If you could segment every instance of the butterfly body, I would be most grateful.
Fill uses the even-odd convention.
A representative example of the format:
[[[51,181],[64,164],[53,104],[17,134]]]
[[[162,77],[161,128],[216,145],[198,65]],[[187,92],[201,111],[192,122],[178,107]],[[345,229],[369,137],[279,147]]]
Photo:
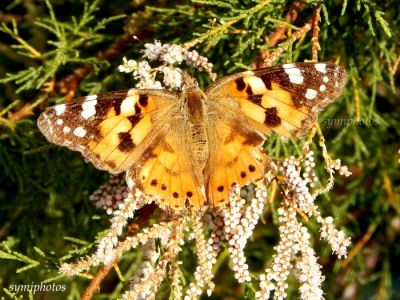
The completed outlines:
[[[209,155],[208,142],[208,136],[206,130],[208,122],[208,116],[206,100],[206,95],[199,89],[194,88],[194,89],[182,93],[182,97],[184,100],[184,105],[183,109],[187,122],[187,140],[186,144],[188,145],[190,154],[195,166],[203,172],[206,163]]]
[[[180,93],[163,90],[135,90],[107,93],[79,98],[73,103],[57,105],[43,113],[38,120],[39,127],[49,141],[79,151],[97,167],[114,173],[125,172],[129,187],[135,186],[150,195],[155,195],[160,206],[180,211],[186,208],[194,209],[209,208],[223,205],[228,202],[230,187],[235,184],[244,185],[262,178],[268,167],[268,158],[261,148],[266,136],[274,131],[284,137],[302,136],[310,127],[320,111],[340,94],[345,83],[345,73],[341,67],[330,63],[303,63],[285,65],[236,74],[223,78],[203,91],[196,87],[192,86]]]

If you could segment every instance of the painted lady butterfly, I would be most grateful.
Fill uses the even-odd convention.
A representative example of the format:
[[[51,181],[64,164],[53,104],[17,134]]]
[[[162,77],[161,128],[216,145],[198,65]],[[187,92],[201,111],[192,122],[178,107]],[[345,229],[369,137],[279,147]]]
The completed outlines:
[[[191,87],[180,93],[164,90],[132,89],[82,97],[71,103],[57,105],[46,110],[38,119],[39,128],[50,142],[79,151],[98,168],[113,173],[126,172],[128,187],[136,186],[147,194],[158,196],[158,205],[180,211],[186,207],[195,210],[204,207],[215,207],[227,203],[229,190],[233,184],[244,185],[262,178],[268,167],[268,157],[260,150],[266,135],[274,131],[284,137],[303,136],[317,118],[317,114],[342,93],[346,81],[344,68],[332,63],[297,63],[265,68],[236,74],[224,78],[209,86],[204,92],[196,87]]]

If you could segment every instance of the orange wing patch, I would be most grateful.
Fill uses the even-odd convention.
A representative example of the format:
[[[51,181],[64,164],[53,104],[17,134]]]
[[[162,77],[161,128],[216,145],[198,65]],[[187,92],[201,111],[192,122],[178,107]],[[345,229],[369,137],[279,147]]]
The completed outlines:
[[[159,138],[155,146],[145,152],[137,165],[128,170],[127,178],[132,178],[136,185],[147,194],[152,195],[159,196],[158,204],[162,207],[169,207],[176,211],[184,210],[184,208],[193,209],[198,209],[203,206],[205,197],[201,189],[202,184],[197,177],[191,162],[187,154],[185,143],[179,130],[175,127],[167,135]]]
[[[272,81],[267,86],[260,76],[255,76],[253,72],[246,72],[244,77],[237,78],[230,86],[231,95],[235,97],[239,98],[241,111],[250,118],[264,125],[264,133],[269,133],[273,130],[285,138],[295,134],[296,131],[302,128],[303,124],[308,117],[307,107],[296,107],[296,102],[292,99],[293,95],[288,91],[283,88],[276,82]]]
[[[129,90],[126,98],[121,101],[119,107],[110,107],[106,114],[105,119],[98,124],[97,128],[98,136],[95,140],[91,140],[88,144],[89,149],[92,151],[98,160],[110,166],[114,169],[120,170],[126,169],[125,162],[129,161],[129,156],[138,144],[142,142],[147,135],[151,132],[152,126],[151,116],[147,113],[154,111],[157,107],[155,103],[160,102],[157,96],[151,96],[144,94],[138,94],[136,90]]]
[[[206,167],[206,186],[207,196],[213,206],[219,206],[227,203],[230,189],[234,184],[245,185],[251,182],[256,182],[264,176],[267,162],[266,156],[260,151],[259,147],[263,140],[261,136],[253,131],[247,131],[238,124],[229,125],[218,121],[213,128],[217,133],[209,132],[213,141],[210,147],[210,159]]]

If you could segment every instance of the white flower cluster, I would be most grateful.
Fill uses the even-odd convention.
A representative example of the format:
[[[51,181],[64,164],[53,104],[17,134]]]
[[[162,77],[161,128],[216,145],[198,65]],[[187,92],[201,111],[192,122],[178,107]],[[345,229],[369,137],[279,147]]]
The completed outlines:
[[[231,256],[232,264],[232,268],[235,273],[235,277],[239,283],[252,280],[251,279],[244,253],[244,249],[248,240],[251,236],[255,227],[258,222],[263,209],[266,197],[266,187],[255,187],[255,197],[251,201],[250,205],[246,205],[246,200],[240,197],[240,186],[235,186],[232,190],[230,196],[230,206],[222,212],[224,219],[224,225],[225,237],[228,243],[228,249]]]
[[[228,245],[228,250],[230,254],[232,264],[232,268],[234,272],[236,280],[241,283],[251,280],[250,274],[248,268],[245,255],[243,250],[247,242],[244,238],[243,231],[243,227],[239,225],[241,220],[242,214],[242,210],[245,206],[246,200],[240,197],[240,186],[235,186],[231,192],[229,207],[223,212],[224,224],[225,237],[227,241]]]
[[[136,284],[142,281],[146,281],[149,277],[154,271],[154,266],[156,262],[160,256],[160,252],[156,250],[156,246],[155,239],[151,238],[143,245],[143,253],[142,255],[144,259],[142,261],[139,265],[135,272],[135,275],[132,277],[130,281],[132,285]]]
[[[265,274],[260,275],[260,290],[256,294],[256,299],[270,299],[270,293],[274,290],[274,299],[279,300],[285,299],[287,295],[286,292],[288,285],[286,281],[289,275],[291,266],[291,261],[294,255],[299,249],[297,244],[300,227],[296,219],[296,211],[292,208],[281,208],[278,209],[279,221],[279,226],[280,240],[278,245],[274,247],[276,253],[273,257],[271,266],[265,270]]]
[[[347,249],[351,243],[351,239],[342,231],[340,231],[334,226],[332,217],[322,218],[320,215],[316,220],[322,225],[320,230],[321,232],[321,238],[329,243],[333,251],[339,258],[347,256]]]
[[[151,269],[146,278],[135,284],[127,291],[122,295],[122,299],[125,300],[137,299],[142,300],[156,300],[156,293],[161,283],[165,277],[167,266],[169,262],[169,258],[165,253],[160,260],[156,268]]]
[[[143,52],[143,58],[151,60],[157,60],[163,62],[160,66],[153,68],[150,65],[146,60],[139,62],[132,60],[128,60],[125,56],[123,59],[123,64],[118,67],[118,71],[126,73],[133,73],[133,75],[138,81],[136,87],[141,88],[160,89],[164,86],[168,87],[181,89],[184,87],[185,81],[184,71],[174,65],[180,65],[185,62],[187,66],[195,67],[195,68],[206,71],[210,76],[212,80],[215,80],[216,74],[212,72],[213,65],[209,63],[207,58],[202,56],[195,50],[190,51],[180,45],[174,44],[162,44],[158,40],[153,43],[146,43]],[[158,74],[163,74],[163,83],[156,79]]]
[[[346,236],[343,231],[338,231],[333,224],[333,218],[331,217],[323,218],[317,208],[318,208],[314,202],[314,197],[310,193],[310,191],[307,185],[310,183],[310,180],[301,176],[300,161],[291,156],[289,159],[285,159],[280,168],[280,171],[284,174],[291,198],[296,201],[299,209],[310,217],[314,216],[319,224],[321,224],[321,238],[327,241],[332,248],[333,252],[337,254],[339,258],[347,256],[347,248],[350,244],[350,238]],[[340,160],[335,160],[334,166],[331,166],[338,170],[344,167],[340,165]],[[308,155],[311,151],[307,153],[308,160],[312,156]]]
[[[315,252],[310,246],[310,241],[311,237],[306,227],[301,226],[299,235],[299,239],[298,243],[300,250],[300,257],[298,257],[295,266],[296,269],[299,273],[298,279],[300,282],[300,288],[299,288],[301,299],[312,300],[319,300],[323,299],[323,292],[321,286],[325,278],[321,272],[321,267],[317,260]]]
[[[88,270],[92,267],[112,262],[116,258],[120,258],[124,253],[141,245],[144,245],[149,239],[159,239],[162,245],[165,245],[165,241],[176,240],[171,238],[171,232],[178,227],[179,223],[184,219],[180,219],[179,222],[174,221],[168,222],[161,222],[158,224],[153,224],[150,228],[145,228],[134,236],[128,236],[122,241],[116,241],[115,247],[109,249],[107,253],[101,253],[100,256],[96,253],[81,260],[75,263],[68,263],[62,264],[59,270],[61,274],[70,276],[72,275],[76,275],[84,271]],[[105,242],[98,246],[99,247],[103,247],[108,244]],[[109,258],[105,263],[104,258],[105,256]],[[107,237],[102,239],[102,240],[107,239]]]
[[[159,253],[155,251],[155,246],[150,245],[150,248],[147,254],[145,252],[146,261],[148,262],[144,269],[142,269],[142,274],[138,274],[134,278],[129,290],[123,294],[122,299],[156,299],[156,293],[161,283],[167,275],[167,269],[171,262],[175,260],[177,256],[182,250],[181,246],[183,243],[183,228],[187,223],[187,218],[182,218],[175,222],[172,230],[168,230],[168,234],[158,236],[161,244],[165,250],[160,259],[158,261]],[[143,271],[147,272],[143,274]]]
[[[106,236],[100,240],[98,246],[96,254],[97,259],[104,262],[106,265],[110,263],[114,260],[113,251],[118,242],[118,238],[122,233],[124,227],[129,219],[133,218],[134,212],[147,203],[147,199],[138,192],[138,194],[134,196],[130,194],[123,202],[119,205],[118,210],[114,211],[113,216],[111,220],[111,227]]]
[[[297,159],[292,156],[283,161],[279,170],[280,170],[285,177],[289,192],[292,199],[296,201],[301,211],[305,213],[309,216],[312,216],[317,209],[317,207],[314,202],[315,199],[312,196],[309,191],[308,184],[310,183],[309,174],[310,170],[306,171],[307,177],[301,177],[301,162]],[[309,166],[305,167],[309,169]]]
[[[328,166],[328,168],[334,170],[338,171],[340,175],[347,177],[351,175],[352,173],[349,171],[347,166],[342,166],[341,163],[341,159],[331,160]]]
[[[203,225],[201,221],[201,217],[202,216],[198,215],[192,219],[193,225],[193,229],[196,241],[196,254],[198,258],[198,265],[195,271],[194,275],[195,281],[191,282],[186,292],[185,300],[194,300],[201,296],[203,288],[206,287],[207,289],[207,294],[210,296],[214,288],[214,284],[212,280],[214,276],[212,269],[216,261],[217,256],[219,252],[219,244],[214,244],[214,239],[213,235],[207,242],[205,239],[203,229]]]
[[[118,208],[122,201],[128,197],[129,192],[123,175],[112,175],[107,183],[99,187],[89,198],[90,201],[94,203],[97,208],[101,208],[105,210],[107,214],[111,215],[114,210]]]
[[[281,300],[287,298],[286,290],[288,287],[287,280],[293,265],[299,273],[298,278],[301,284],[300,289],[300,295],[302,300],[323,300],[321,285],[324,279],[320,270],[321,268],[317,261],[314,250],[310,246],[310,235],[306,227],[297,221],[295,208],[290,206],[288,207],[282,207],[278,209],[280,240],[278,245],[274,248],[276,252],[272,260],[271,266],[265,270],[265,274],[260,276],[260,290],[256,294],[256,299],[270,299],[271,294],[274,290],[274,299]],[[296,259],[297,263],[293,264]],[[299,257],[295,256],[299,253]]]
[[[149,43],[145,44],[145,48],[143,57],[152,60],[159,60],[169,64],[180,64],[184,61],[188,65],[199,69],[204,70],[210,74],[212,74],[213,63],[208,62],[207,58],[201,55],[195,50],[190,51],[183,47],[179,45],[175,44],[163,44],[159,41],[155,41],[154,43]]]

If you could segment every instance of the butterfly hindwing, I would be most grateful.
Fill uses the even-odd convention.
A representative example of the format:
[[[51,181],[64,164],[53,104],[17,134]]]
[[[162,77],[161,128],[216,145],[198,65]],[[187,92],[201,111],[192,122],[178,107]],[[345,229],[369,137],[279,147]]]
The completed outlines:
[[[163,111],[169,111],[168,107],[174,107],[177,102],[176,93],[161,93],[156,90],[136,90],[132,89],[128,91],[121,91],[101,94],[78,98],[75,102],[57,105],[50,108],[41,115],[38,120],[38,127],[50,142],[67,147],[73,150],[79,151],[99,169],[107,170],[113,173],[118,173],[126,169],[131,163],[138,146],[143,144],[154,132],[155,123],[158,119],[163,117],[159,108],[163,107]]]
[[[298,63],[283,65],[235,74],[224,78],[212,85],[205,91],[209,99],[235,111],[240,111],[252,126],[264,133],[274,131],[284,137],[302,136],[316,119],[318,113],[341,94],[346,81],[344,69],[340,66],[332,63]]]
[[[160,196],[158,202],[161,207],[168,207],[180,212],[183,208],[196,209],[201,208],[204,204],[205,196],[201,189],[203,182],[201,174],[195,172],[197,169],[189,155],[188,145],[185,138],[185,128],[182,120],[178,119],[171,122],[172,126],[153,143],[143,154],[140,160],[128,170],[127,176],[129,187],[135,185],[150,195]]]
[[[210,147],[209,150],[209,159],[205,170],[206,178],[205,178],[207,198],[211,201],[213,206],[220,206],[226,204],[229,198],[229,191],[233,185],[238,184],[242,186],[251,182],[255,182],[264,176],[267,165],[267,158],[265,154],[261,152],[260,147],[264,140],[263,136],[239,121],[226,117],[210,119],[208,134]]]

